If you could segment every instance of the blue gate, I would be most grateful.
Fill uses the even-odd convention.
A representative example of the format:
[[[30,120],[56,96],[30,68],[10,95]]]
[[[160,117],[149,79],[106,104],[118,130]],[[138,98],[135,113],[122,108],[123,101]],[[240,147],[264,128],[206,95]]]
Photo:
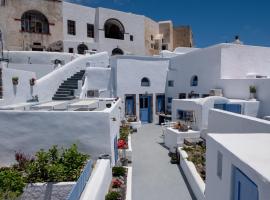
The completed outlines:
[[[118,159],[118,142],[117,135],[114,139],[114,151],[115,163],[117,163]]]
[[[234,176],[233,195],[233,200],[258,200],[258,190],[257,186],[253,181],[237,168],[234,168],[234,173],[233,171]]]
[[[152,114],[151,105],[152,97],[147,95],[141,95],[140,98],[140,119],[142,122],[143,123],[150,123],[151,121],[151,112]]]
[[[216,104],[215,103],[214,108],[217,109],[223,110],[239,114],[243,113],[242,112],[242,108],[241,110],[242,106],[239,104]]]

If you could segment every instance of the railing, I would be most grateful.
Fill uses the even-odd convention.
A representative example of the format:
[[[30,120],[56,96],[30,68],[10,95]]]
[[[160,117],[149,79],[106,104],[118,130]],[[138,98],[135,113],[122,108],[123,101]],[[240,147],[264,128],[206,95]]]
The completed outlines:
[[[79,200],[82,192],[83,192],[87,182],[91,174],[92,170],[92,160],[90,160],[85,167],[76,184],[72,189],[68,196],[66,200]]]

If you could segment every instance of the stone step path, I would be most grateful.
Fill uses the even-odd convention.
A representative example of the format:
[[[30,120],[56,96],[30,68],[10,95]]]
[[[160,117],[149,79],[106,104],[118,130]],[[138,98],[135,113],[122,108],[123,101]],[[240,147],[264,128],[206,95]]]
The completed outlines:
[[[178,166],[170,163],[170,158],[168,155],[169,151],[162,146],[162,140],[161,136],[162,132],[161,126],[156,125],[152,124],[147,124],[137,130],[139,131],[132,135],[133,162],[132,167],[133,167],[132,188],[132,199],[135,200],[193,200],[195,199],[191,194]]]

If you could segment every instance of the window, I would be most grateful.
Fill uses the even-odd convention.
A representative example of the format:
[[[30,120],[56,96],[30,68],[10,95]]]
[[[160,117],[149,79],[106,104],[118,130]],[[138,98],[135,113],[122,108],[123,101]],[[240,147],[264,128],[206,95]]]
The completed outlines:
[[[85,54],[85,51],[89,50],[88,49],[88,48],[84,43],[80,43],[82,44],[79,44],[77,48],[78,54]]]
[[[134,36],[132,35],[130,35],[130,41],[134,41]]]
[[[88,90],[87,93],[87,97],[91,97],[89,98],[93,97],[91,98],[95,97],[99,97],[99,91],[97,90]]]
[[[168,45],[167,44],[163,44],[162,46],[162,50],[167,50],[168,49]]]
[[[155,46],[152,42],[151,45],[151,49],[154,49]]]
[[[157,95],[156,98],[156,113],[165,113],[165,95],[163,94],[161,95]]]
[[[154,36],[152,34],[151,36],[151,41],[155,40],[154,39]]]
[[[199,76],[195,75],[193,76],[192,76],[190,84],[192,87],[198,86],[198,77]]]
[[[133,95],[126,95],[125,102],[125,114],[128,116],[135,116],[136,114],[136,96],[135,94]]]
[[[172,99],[174,99],[172,97],[168,97],[167,101],[168,99],[168,103],[172,103]]]
[[[68,51],[70,53],[74,53],[74,48],[69,48]]]
[[[174,81],[173,80],[169,80],[168,83],[169,88],[170,87],[174,87]]]
[[[38,11],[31,10],[24,13],[21,18],[21,31],[25,32],[34,33],[38,33],[49,34],[49,24],[48,20],[45,15],[44,15]]]
[[[186,99],[186,93],[179,93],[179,99]]]
[[[87,24],[87,37],[92,38],[94,38],[94,25],[92,24]]]
[[[119,48],[116,48],[112,50],[112,56],[119,55],[124,55],[124,51],[123,50]]]
[[[109,38],[114,39],[124,40],[125,29],[123,25],[119,20],[115,19],[108,19],[105,23],[104,28],[105,34],[105,38]]]
[[[71,20],[69,20],[67,21],[68,29],[68,34],[71,35],[76,35],[76,22]]]
[[[221,180],[222,176],[222,168],[223,156],[218,150],[217,157],[217,175]]]
[[[0,6],[5,6],[6,2],[6,0],[0,0]]]
[[[145,78],[142,78],[141,82],[141,86],[144,87],[149,87],[150,85],[150,80],[148,78],[144,77]]]

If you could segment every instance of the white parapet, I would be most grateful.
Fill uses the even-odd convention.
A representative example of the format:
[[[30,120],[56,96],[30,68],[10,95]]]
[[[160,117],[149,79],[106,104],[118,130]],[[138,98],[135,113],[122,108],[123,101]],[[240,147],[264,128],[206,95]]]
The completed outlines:
[[[190,186],[194,194],[198,200],[205,200],[205,193],[204,195],[205,189],[205,184],[203,180],[200,176],[196,169],[194,164],[191,162],[187,160],[188,156],[186,152],[180,147],[178,150],[180,154],[180,167],[181,167]]]
[[[104,200],[104,198],[108,192],[112,179],[112,172],[110,164],[110,160],[104,160],[106,159],[102,160],[98,160],[86,186],[80,198],[80,200]]]

